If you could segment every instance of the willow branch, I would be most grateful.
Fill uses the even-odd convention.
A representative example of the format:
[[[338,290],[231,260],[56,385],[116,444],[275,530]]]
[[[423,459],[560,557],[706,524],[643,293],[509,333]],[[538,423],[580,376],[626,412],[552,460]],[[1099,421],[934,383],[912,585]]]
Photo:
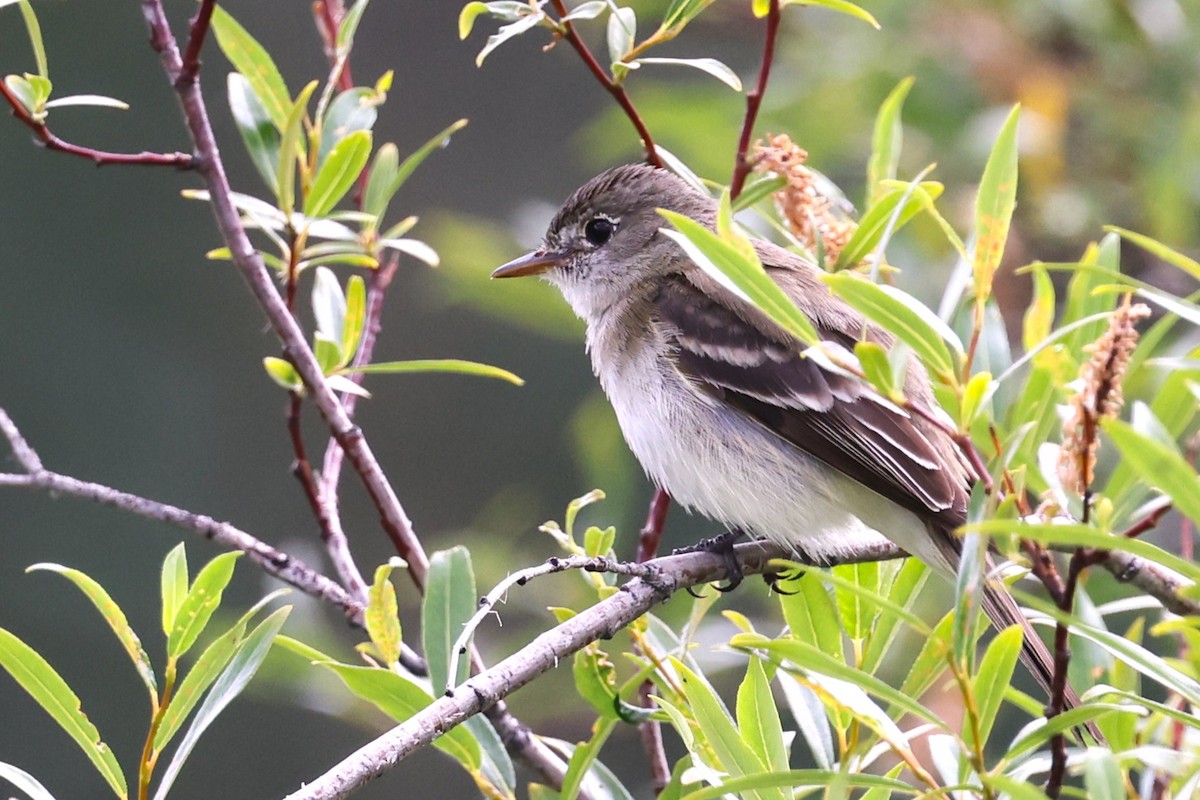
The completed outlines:
[[[635,128],[646,152],[646,161],[654,166],[664,169],[665,165],[658,153],[650,133],[639,113],[622,85],[612,79],[580,37],[572,21],[564,19],[568,14],[564,0],[552,0],[553,6],[560,19],[559,24],[563,31],[563,36],[578,54],[590,72],[600,84],[616,101]]]
[[[180,152],[170,153],[160,153],[144,151],[139,153],[116,153],[74,144],[60,138],[52,132],[44,122],[35,118],[20,99],[14,95],[4,82],[0,79],[0,94],[11,108],[11,114],[32,131],[37,141],[47,149],[87,159],[99,166],[114,164],[129,165],[169,166],[182,170],[195,169],[195,162],[193,156]]]
[[[781,18],[780,0],[770,0],[767,17],[762,60],[756,86],[746,94],[746,110],[736,152],[734,169],[730,187],[733,198],[741,192],[751,168],[748,157],[751,139],[761,105],[767,86],[774,57],[775,49]]]

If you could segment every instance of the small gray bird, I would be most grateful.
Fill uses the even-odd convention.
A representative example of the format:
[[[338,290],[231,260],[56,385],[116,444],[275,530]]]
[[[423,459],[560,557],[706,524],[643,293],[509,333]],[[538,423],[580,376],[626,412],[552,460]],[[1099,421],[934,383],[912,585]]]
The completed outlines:
[[[540,275],[558,288],[587,328],[587,345],[594,371],[614,409],[626,441],[651,479],[681,504],[738,531],[779,543],[813,558],[834,557],[885,537],[943,574],[954,574],[961,549],[953,530],[964,523],[971,479],[958,449],[943,430],[879,397],[859,380],[829,371],[802,353],[804,346],[753,306],[704,273],[662,229],[667,224],[656,210],[668,208],[714,228],[718,205],[669,172],[642,164],[609,169],[574,192],[551,221],[542,247],[495,270],[493,278]],[[753,244],[768,274],[806,315],[826,343],[850,351],[863,338],[889,348],[895,339],[828,291],[816,267],[775,244],[757,240]],[[999,629],[1018,623],[1026,632],[1022,659],[1048,692],[1053,674],[1053,657],[1004,588],[988,583],[982,607]],[[931,409],[937,408],[926,372],[916,359],[909,359],[904,389],[908,398]],[[1067,708],[1079,703],[1068,687]]]

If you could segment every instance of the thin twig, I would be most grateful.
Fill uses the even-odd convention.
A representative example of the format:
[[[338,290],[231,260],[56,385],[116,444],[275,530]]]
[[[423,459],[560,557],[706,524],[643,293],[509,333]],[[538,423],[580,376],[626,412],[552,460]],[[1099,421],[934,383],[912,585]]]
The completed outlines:
[[[200,55],[210,27],[212,15],[216,5],[216,0],[201,0],[197,13],[190,22],[188,40],[182,60],[182,68],[177,80],[186,83],[194,82],[199,72],[200,66]]]
[[[564,0],[552,0],[553,7],[560,18],[559,24],[563,31],[563,36],[573,47],[597,81],[616,101],[634,126],[642,142],[646,155],[646,161],[654,166],[664,169],[665,165],[658,153],[650,133],[639,113],[622,85],[615,82],[602,67],[590,50],[580,37],[572,21],[563,19],[568,13]]]
[[[341,0],[318,0],[312,5],[317,29],[322,38],[326,56],[331,66],[336,66],[338,62],[337,45],[338,30],[345,13],[344,6]],[[354,84],[349,61],[344,59],[338,77],[339,88],[344,91],[352,89]]]
[[[34,134],[38,143],[50,150],[64,153],[88,159],[98,166],[114,164],[129,165],[171,166],[181,170],[188,170],[196,167],[194,156],[178,152],[172,153],[160,153],[144,151],[139,153],[117,153],[99,150],[65,141],[53,134],[45,123],[34,118],[19,99],[13,94],[4,82],[0,80],[0,95],[11,105],[11,114],[28,127]]]
[[[746,93],[746,110],[738,142],[733,173],[730,184],[731,194],[734,198],[740,193],[751,170],[748,154],[753,132],[770,75],[781,18],[780,0],[770,0],[767,17],[762,60],[756,86]]]

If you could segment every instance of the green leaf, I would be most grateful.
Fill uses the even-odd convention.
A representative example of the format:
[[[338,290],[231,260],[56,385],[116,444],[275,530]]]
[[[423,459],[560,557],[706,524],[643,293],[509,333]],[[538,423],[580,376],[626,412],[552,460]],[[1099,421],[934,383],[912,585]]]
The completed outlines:
[[[402,634],[400,621],[398,615],[398,604],[395,589],[390,580],[390,574],[397,564],[390,561],[376,568],[374,579],[369,591],[367,608],[364,616],[365,626],[371,640],[379,650],[385,664],[390,667],[398,662],[401,651]]]
[[[438,267],[440,260],[438,254],[430,246],[418,240],[406,238],[395,239],[383,238],[378,241],[380,246],[410,255],[424,262],[431,267]]]
[[[521,17],[514,22],[503,26],[494,34],[489,37],[484,46],[476,57],[475,62],[477,67],[481,67],[484,61],[490,53],[509,40],[524,33],[540,24],[546,17],[545,13],[539,10]],[[460,17],[460,32],[462,27]]]
[[[770,175],[748,184],[738,196],[732,200],[732,210],[736,212],[752,207],[757,203],[784,188],[788,185],[787,177]]]
[[[672,658],[672,663],[679,675],[683,691],[702,734],[717,756],[721,767],[733,777],[765,772],[766,765],[742,738],[724,705],[709,684],[701,676],[689,669],[678,660]],[[778,791],[748,791],[747,796],[761,800],[783,800],[783,794]]]
[[[903,563],[888,590],[887,599],[892,605],[904,610],[910,609],[930,575],[928,567],[918,559],[908,558]],[[872,633],[859,666],[865,671],[873,674],[888,651],[901,621],[906,621],[902,615],[887,612],[887,607],[883,606],[884,612],[880,616]],[[925,639],[933,633],[926,623],[923,632],[916,628]]]
[[[476,362],[452,359],[440,360],[415,360],[377,363],[355,367],[346,367],[341,372],[346,373],[387,374],[414,373],[451,373],[495,378],[503,380],[518,386],[524,385],[524,381],[518,376],[500,368]]]
[[[879,610],[877,606],[866,599],[863,593],[850,591],[839,585],[836,589],[837,602],[842,623],[851,639],[861,642],[870,633]],[[843,579],[846,583],[863,589],[868,592],[877,596],[880,587],[879,565],[876,561],[857,564],[840,565],[832,568],[831,573]]]
[[[263,365],[269,377],[280,386],[291,391],[303,391],[303,384],[301,378],[291,363],[278,357],[263,357]]]
[[[782,584],[785,588],[779,592],[779,599],[785,620],[793,637],[816,646],[823,652],[844,661],[843,642],[838,612],[817,570],[805,570]]]
[[[659,30],[670,31],[671,35],[676,35],[715,0],[673,0],[665,13]]]
[[[769,788],[824,789],[840,781],[847,787],[854,788],[873,787],[900,792],[905,795],[913,794],[912,785],[892,778],[861,773],[851,773],[829,770],[806,769],[799,770],[764,772],[721,781],[720,785],[698,789],[683,796],[683,800],[717,800],[752,790]]]
[[[113,753],[103,742],[96,728],[82,711],[79,699],[57,672],[39,654],[10,632],[0,627],[0,664],[33,699],[53,718],[84,752],[118,797],[127,798],[127,783]]]
[[[187,595],[189,582],[185,545],[181,542],[169,552],[164,561],[161,574],[162,620],[164,634],[169,634],[174,625],[174,621],[180,606]]]
[[[18,0],[18,6],[21,12],[28,36],[34,53],[38,76],[48,80],[48,65],[43,36],[38,19],[29,0]]]
[[[618,7],[614,5],[609,17],[606,33],[608,52],[611,61],[614,67],[614,77],[617,77],[617,65],[624,60],[624,56],[634,47],[637,27],[635,9],[628,7]]]
[[[434,699],[417,684],[392,671],[378,668],[353,666],[337,663],[320,664],[336,673],[355,695],[373,704],[397,722],[405,721],[429,705]],[[478,770],[481,766],[481,751],[478,743],[465,728],[460,726],[450,729],[432,742],[434,746],[450,755],[468,770]]]
[[[318,81],[311,81],[300,93],[293,104],[289,108],[289,113],[282,128],[282,136],[280,146],[280,160],[277,172],[278,180],[277,200],[279,209],[286,217],[293,213],[295,206],[295,183],[297,166],[304,157],[305,141],[303,126],[309,101],[318,84]]]
[[[346,52],[353,46],[353,42],[362,17],[368,4],[369,0],[358,0],[346,10],[339,25],[336,41],[339,51]]]
[[[561,790],[558,796],[561,800],[576,800],[583,782],[590,769],[596,762],[600,751],[619,721],[617,718],[597,720],[593,728],[593,735],[588,741],[577,746],[571,754]]]
[[[1015,205],[1018,175],[1018,126],[1020,107],[1015,105],[1001,129],[988,160],[981,180],[975,209],[976,239],[973,262],[974,288],[977,303],[982,305],[991,294],[994,275],[1001,262]]]
[[[475,21],[480,15],[487,14],[489,10],[486,3],[475,1],[466,4],[460,13],[458,20],[458,33],[461,41],[468,38],[474,26]]]
[[[245,77],[270,118],[281,132],[286,129],[291,108],[290,95],[281,74],[268,53],[231,15],[218,5],[214,10],[211,24],[219,47],[237,71]]]
[[[381,180],[379,191],[374,200],[368,200],[363,209],[373,214],[381,221],[385,215],[390,201],[412,174],[428,156],[437,150],[444,148],[449,144],[452,136],[468,124],[468,120],[464,118],[456,121],[438,133],[410,155],[396,168],[394,173],[386,183]],[[367,197],[371,197],[369,186]]]
[[[664,234],[677,242],[694,263],[726,288],[758,308],[805,345],[815,345],[820,338],[812,324],[783,291],[768,275],[753,250],[725,240],[688,216],[660,208],[659,213],[678,230],[663,230]]]
[[[278,192],[278,176],[280,133],[278,128],[246,77],[237,71],[228,75],[228,100],[234,120],[252,162],[273,194]]]
[[[1035,268],[1031,271],[1033,279],[1033,296],[1024,316],[1022,340],[1023,346],[1026,351],[1032,350],[1049,337],[1053,324],[1055,309],[1055,291],[1053,283],[1047,271]]]
[[[129,623],[123,611],[104,588],[96,581],[81,571],[50,563],[42,563],[30,566],[26,571],[48,571],[60,574],[72,581],[94,605],[108,624],[133,662],[136,670],[149,691],[152,707],[157,701],[157,685],[152,665],[137,635]]]
[[[358,133],[369,133],[378,118],[377,105],[383,100],[373,89],[362,87],[355,87],[339,94],[325,111],[317,162],[320,169],[324,169],[324,165],[334,149],[342,144],[350,135]],[[320,213],[305,213],[309,216],[321,216]]]
[[[155,751],[161,753],[180,728],[190,713],[213,682],[229,663],[242,641],[246,626],[245,621],[239,621],[214,640],[203,652],[180,683],[164,712],[153,745]]]
[[[947,656],[951,650],[951,637],[954,615],[952,610],[946,614],[934,628],[932,633],[926,637],[901,686],[901,692],[910,697],[921,697],[947,668]]]
[[[847,15],[867,23],[877,30],[881,29],[880,24],[869,12],[857,5],[846,0],[781,0],[781,6],[798,5],[817,6],[827,8]]]
[[[1143,249],[1162,260],[1178,268],[1194,279],[1200,280],[1200,263],[1154,239],[1139,233],[1115,226],[1104,226],[1106,232],[1114,233]]]
[[[457,686],[469,676],[468,659],[458,658],[458,671],[451,677],[448,671],[453,646],[463,630],[463,626],[473,615],[477,607],[476,584],[470,553],[465,547],[456,546],[431,554],[426,593],[422,606],[422,642],[428,665],[431,685],[440,691],[444,687]]]
[[[981,743],[986,744],[1000,708],[1006,687],[1010,685],[1017,660],[1023,644],[1023,631],[1019,625],[1013,625],[995,636],[980,663],[978,672],[973,680],[973,693],[977,704]],[[967,725],[964,733],[968,746],[972,744],[973,730]]]
[[[962,551],[956,577],[954,623],[952,629],[952,644],[955,661],[963,669],[969,671],[976,642],[979,612],[982,607],[985,575],[988,568],[987,549],[988,539],[973,530],[963,536]]]
[[[164,800],[180,770],[190,754],[198,739],[230,702],[239,695],[256,672],[268,653],[275,638],[291,610],[291,606],[284,606],[269,615],[242,640],[235,654],[208,693],[162,775],[154,800]],[[198,584],[204,571],[197,579]]]
[[[1113,753],[1102,748],[1089,748],[1084,766],[1084,784],[1089,800],[1123,800],[1128,796],[1126,790],[1121,770]]]
[[[1200,519],[1200,482],[1195,471],[1173,443],[1144,435],[1126,423],[1116,420],[1108,420],[1103,423],[1103,428],[1120,451],[1124,460],[1146,483],[1159,489],[1171,499],[1176,508],[1194,522]]]
[[[885,192],[863,215],[843,250],[838,255],[837,264],[838,268],[847,268],[868,258],[882,241],[885,234],[894,234],[925,208],[932,207],[935,200],[943,193],[943,186],[938,182],[926,181],[918,184],[905,184],[900,187],[891,187],[890,182],[880,185]]]
[[[742,91],[743,86],[741,80],[733,70],[721,61],[711,58],[679,58],[648,57],[639,58],[628,66],[647,64],[660,64],[686,66],[706,73],[716,78],[737,92]]]
[[[730,647],[746,650],[763,650],[775,657],[786,659],[800,668],[849,682],[866,692],[935,725],[940,730],[947,731],[946,724],[940,717],[906,694],[893,688],[879,678],[852,667],[806,643],[795,639],[769,640],[759,635],[739,634],[730,639]]]
[[[574,654],[572,673],[577,693],[592,706],[603,719],[619,720],[620,716],[617,709],[619,699],[615,667],[606,651],[601,648],[598,642],[592,642]]]
[[[202,568],[179,607],[171,630],[168,635],[167,651],[169,658],[179,658],[187,652],[203,631],[220,602],[224,590],[231,579],[236,560],[241,556],[241,552],[229,552],[217,556]]]
[[[346,366],[354,357],[358,351],[365,324],[366,306],[366,296],[365,283],[359,275],[353,275],[348,279],[345,301],[346,307],[343,325],[341,347],[341,361],[336,365],[339,369]]]
[[[864,377],[878,391],[881,396],[895,400],[901,397],[897,387],[887,353],[882,346],[874,342],[864,341],[855,342],[854,352],[863,371]]]
[[[946,382],[957,381],[956,361],[947,343],[953,346],[955,353],[962,354],[961,344],[950,330],[926,307],[917,300],[893,287],[876,284],[853,272],[822,274],[821,279],[832,288],[835,293],[853,307],[910,346],[929,368]]]
[[[788,757],[779,716],[770,688],[770,684],[760,659],[750,658],[746,675],[738,690],[736,707],[738,728],[742,738],[770,770],[782,771],[788,769]]]
[[[872,150],[867,169],[867,197],[865,207],[870,210],[888,191],[880,185],[881,181],[895,179],[903,141],[901,114],[904,102],[915,80],[912,76],[902,80],[889,94],[881,105],[875,120],[872,142]]]
[[[377,229],[381,226],[391,195],[387,194],[397,175],[399,162],[398,149],[395,144],[388,142],[381,146],[377,151],[370,170],[363,197],[363,210],[374,218],[375,222],[369,226],[373,229]]]

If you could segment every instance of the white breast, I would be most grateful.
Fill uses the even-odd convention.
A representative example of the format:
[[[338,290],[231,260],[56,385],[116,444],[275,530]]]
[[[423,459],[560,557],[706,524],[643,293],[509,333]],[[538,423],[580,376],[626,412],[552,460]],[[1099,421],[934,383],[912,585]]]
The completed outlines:
[[[625,439],[650,478],[682,505],[733,528],[798,548],[812,557],[835,556],[867,543],[889,539],[910,552],[921,553],[927,535],[923,524],[915,515],[802,452],[749,419],[716,405],[716,401],[692,389],[666,361],[654,354],[661,351],[654,341],[628,343],[627,358],[617,365],[596,354],[611,352],[603,345],[605,326],[589,326],[589,347],[596,372],[615,411]]]

